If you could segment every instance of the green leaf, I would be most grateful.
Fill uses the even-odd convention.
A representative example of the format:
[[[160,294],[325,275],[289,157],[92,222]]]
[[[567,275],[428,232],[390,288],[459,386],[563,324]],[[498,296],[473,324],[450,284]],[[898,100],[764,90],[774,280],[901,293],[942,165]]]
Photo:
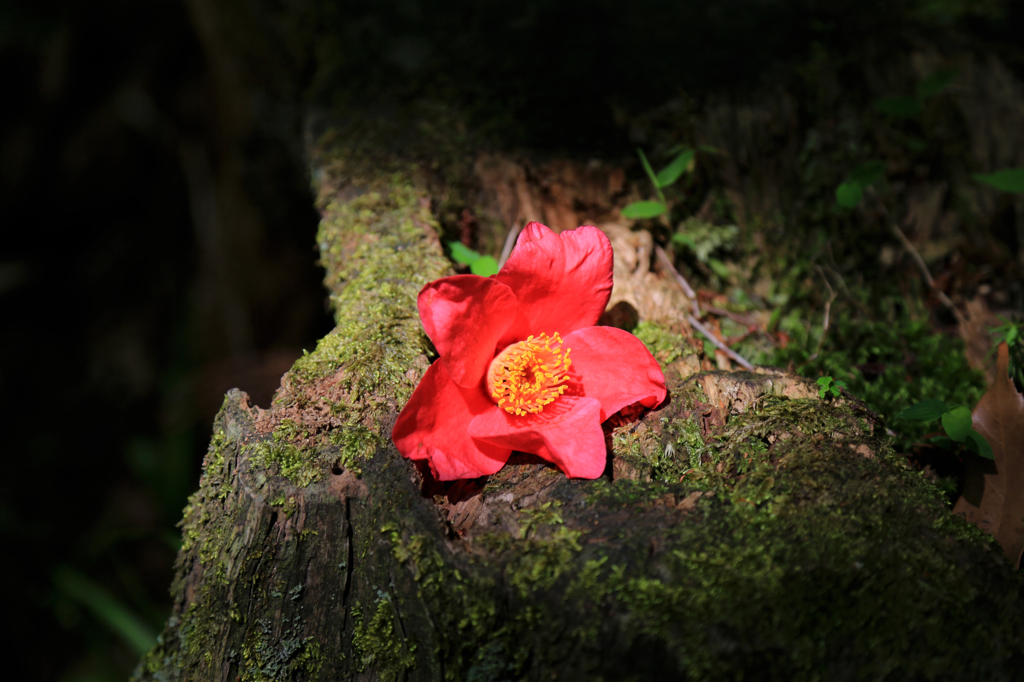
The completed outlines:
[[[488,255],[481,256],[470,265],[470,269],[472,273],[480,276],[487,277],[495,274],[500,270],[497,261],[492,257]]]
[[[988,459],[994,460],[994,453],[992,447],[982,435],[972,428],[967,434],[966,446],[974,453]]]
[[[622,215],[627,218],[632,219],[652,218],[660,215],[666,212],[667,208],[664,203],[656,201],[640,201],[629,204],[623,208]]]
[[[1024,168],[1006,168],[990,174],[972,174],[974,179],[989,185],[995,188],[1003,191],[1019,193],[1024,193]]]
[[[655,188],[659,188],[658,180],[642,149],[637,147],[637,151],[643,167]]]
[[[697,245],[694,239],[690,235],[683,233],[675,233],[672,237],[672,242],[681,246],[687,247],[693,250],[697,250]]]
[[[886,97],[875,101],[874,105],[876,109],[887,116],[897,119],[911,118],[920,114],[923,110],[923,104],[918,98],[909,96],[899,96],[897,97]]]
[[[675,182],[686,171],[692,168],[695,152],[693,149],[685,149],[667,166],[658,173],[656,177],[656,184],[661,188],[669,186]]]
[[[151,627],[130,611],[116,598],[83,574],[68,566],[59,566],[52,574],[53,582],[64,594],[87,607],[99,621],[108,628],[122,637],[131,645],[137,655],[141,656],[150,650],[156,643],[156,636]]]
[[[930,97],[940,93],[949,85],[958,73],[957,69],[949,68],[945,68],[937,71],[919,83],[917,90],[918,96],[922,98]]]
[[[885,166],[883,161],[879,160],[868,160],[856,166],[848,173],[847,180],[862,187],[870,185],[882,179],[884,175]]]
[[[903,142],[908,150],[914,153],[920,153],[924,151],[928,148],[928,144],[925,140],[915,136],[908,136],[903,139]]]
[[[731,277],[731,272],[726,264],[720,260],[715,258],[708,258],[707,264],[717,276],[723,279],[727,279]]]
[[[941,418],[943,427],[949,437],[958,442],[964,443],[968,435],[973,429],[971,413],[967,407],[963,406],[957,406],[944,413]]]
[[[935,399],[929,399],[920,402],[915,405],[904,410],[897,414],[895,418],[915,421],[931,421],[940,417],[950,409],[944,401]]]
[[[830,389],[833,379],[831,376],[824,376],[817,379],[816,383],[818,387],[819,394],[819,398],[824,398],[826,394]]]
[[[471,265],[481,257],[479,253],[467,247],[458,241],[449,241],[448,245],[450,249],[452,259],[457,262],[462,264]]]
[[[859,204],[863,196],[863,191],[861,185],[849,181],[841,184],[836,190],[836,200],[838,205],[845,208],[853,208]]]

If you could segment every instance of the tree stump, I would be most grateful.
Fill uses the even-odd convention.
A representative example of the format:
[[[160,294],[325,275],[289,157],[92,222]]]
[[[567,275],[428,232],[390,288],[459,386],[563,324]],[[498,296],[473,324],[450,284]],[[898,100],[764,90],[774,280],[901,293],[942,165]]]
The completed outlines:
[[[216,420],[199,490],[185,509],[172,615],[156,646],[135,670],[137,680],[272,680],[1009,679],[1023,667],[1024,621],[1020,581],[991,539],[947,510],[936,488],[891,451],[871,412],[851,397],[823,400],[806,380],[775,370],[716,372],[695,350],[681,297],[671,281],[651,270],[650,237],[615,223],[615,169],[591,170],[565,162],[526,173],[516,160],[484,155],[451,171],[380,152],[362,129],[335,129],[310,149],[323,219],[318,239],[338,326],[287,373],[270,409],[253,407],[244,392],[230,391]],[[438,207],[468,206],[496,253],[504,225],[526,217],[545,218],[557,229],[592,220],[610,234],[616,247],[616,302],[626,302],[647,329],[644,340],[664,365],[671,397],[655,411],[623,413],[606,423],[610,466],[600,480],[571,480],[543,461],[521,454],[491,478],[440,485],[397,453],[390,441],[390,428],[432,358],[416,312],[416,295],[424,283],[452,272],[437,236]]]

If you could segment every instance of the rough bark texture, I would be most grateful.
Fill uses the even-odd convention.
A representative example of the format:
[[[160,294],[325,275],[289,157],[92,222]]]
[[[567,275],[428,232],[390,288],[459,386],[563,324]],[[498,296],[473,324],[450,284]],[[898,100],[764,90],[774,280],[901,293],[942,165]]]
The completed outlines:
[[[610,471],[597,481],[568,480],[555,469],[524,455],[489,479],[444,486],[430,482],[396,452],[388,437],[395,417],[430,361],[414,307],[419,287],[450,270],[436,235],[430,200],[459,186],[404,162],[369,156],[361,134],[335,133],[312,150],[323,217],[319,243],[337,313],[338,328],[288,372],[270,410],[252,408],[243,392],[229,392],[216,424],[200,487],[185,512],[172,616],[158,643],[137,668],[138,680],[327,680],[710,679],[1011,679],[1022,664],[1021,582],[989,538],[945,509],[934,487],[894,456],[876,432],[873,415],[851,399],[823,401],[804,380],[772,370],[750,373],[698,373],[686,330],[668,321],[649,342],[666,364],[672,398],[656,411],[613,419],[608,428]]]

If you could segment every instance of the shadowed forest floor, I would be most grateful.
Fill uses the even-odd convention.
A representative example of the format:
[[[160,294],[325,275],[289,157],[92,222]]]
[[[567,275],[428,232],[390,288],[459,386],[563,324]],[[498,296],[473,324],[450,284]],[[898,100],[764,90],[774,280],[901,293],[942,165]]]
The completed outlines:
[[[657,245],[694,289],[713,331],[750,362],[834,377],[881,415],[914,466],[929,468],[954,501],[962,484],[963,455],[920,443],[937,427],[896,422],[895,413],[926,397],[974,406],[985,388],[991,327],[1023,309],[1024,212],[1021,195],[993,190],[970,176],[1024,164],[1024,54],[1012,43],[1024,26],[1024,12],[1013,3],[779,3],[768,10],[738,0],[664,9],[660,3],[525,2],[515,13],[424,1],[379,3],[316,15],[316,34],[297,21],[269,33],[254,20],[220,42],[208,21],[217,3],[164,1],[137,8],[111,2],[10,11],[0,42],[0,64],[16,102],[0,114],[0,210],[6,238],[0,262],[0,294],[9,323],[0,355],[0,373],[10,425],[0,518],[8,554],[6,610],[19,614],[21,635],[11,644],[29,663],[24,679],[123,680],[165,619],[181,509],[195,486],[214,414],[226,389],[240,387],[265,407],[285,370],[331,328],[313,242],[318,221],[303,157],[302,131],[325,131],[333,107],[352,106],[388,122],[418,101],[440,128],[416,133],[452,141],[452,151],[493,149],[511,156],[468,157],[495,196],[511,195],[503,221],[468,213],[466,197],[441,197],[433,208],[443,238],[498,257],[509,227],[529,212],[561,229],[586,221],[621,221],[622,237],[657,270]],[[624,202],[657,199],[636,154],[639,146],[660,170],[686,147],[697,149],[691,166],[664,192],[672,210],[666,220],[647,220],[648,244],[617,214]],[[838,205],[835,190],[874,161],[882,165],[855,208]],[[678,361],[676,340],[649,332],[663,364]],[[620,291],[626,328],[644,275],[635,263],[636,291]],[[733,365],[703,343],[697,350],[704,367]],[[912,252],[924,261],[935,285],[928,288]]]

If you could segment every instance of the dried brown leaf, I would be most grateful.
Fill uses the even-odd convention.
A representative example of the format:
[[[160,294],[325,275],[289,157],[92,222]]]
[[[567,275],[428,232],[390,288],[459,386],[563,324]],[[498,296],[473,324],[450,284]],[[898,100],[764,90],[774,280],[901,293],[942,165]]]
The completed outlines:
[[[963,513],[966,519],[993,535],[1000,544],[1008,557],[1019,569],[1021,556],[1024,551],[1024,396],[1017,392],[1008,374],[1009,352],[1004,342],[998,349],[997,371],[995,379],[972,413],[974,428],[987,439],[993,450],[995,461],[973,457],[969,464],[964,492],[954,507],[954,513]]]

